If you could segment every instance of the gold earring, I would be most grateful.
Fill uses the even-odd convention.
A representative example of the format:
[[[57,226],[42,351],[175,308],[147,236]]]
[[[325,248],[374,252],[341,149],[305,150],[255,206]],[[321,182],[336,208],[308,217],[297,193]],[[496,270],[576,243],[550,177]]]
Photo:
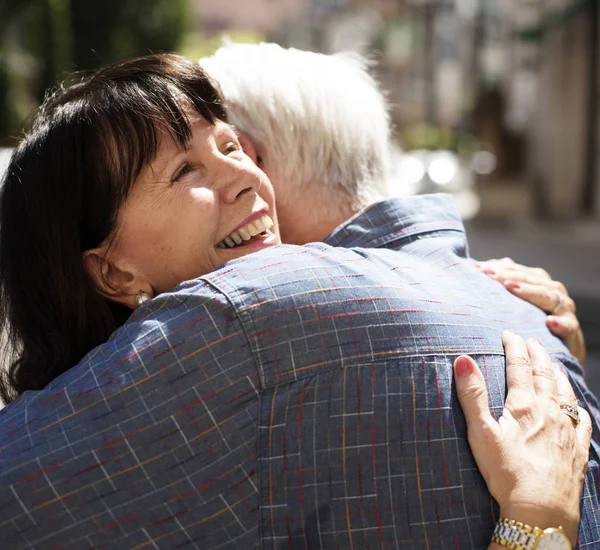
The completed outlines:
[[[141,291],[135,296],[134,301],[136,307],[140,307],[142,305],[146,302],[152,299],[152,297],[147,293],[143,291]]]

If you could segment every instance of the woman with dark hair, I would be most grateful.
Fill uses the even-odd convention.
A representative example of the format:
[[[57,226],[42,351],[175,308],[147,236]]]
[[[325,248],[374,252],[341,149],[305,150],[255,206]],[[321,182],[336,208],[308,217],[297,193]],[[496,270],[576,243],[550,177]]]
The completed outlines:
[[[15,151],[4,181],[0,203],[0,283],[1,323],[15,357],[0,388],[3,399],[8,402],[30,390],[45,388],[89,353],[110,353],[110,342],[100,351],[92,351],[125,324],[118,338],[127,340],[127,321],[132,311],[152,298],[235,259],[280,244],[274,197],[268,177],[246,156],[228,119],[218,91],[195,63],[175,55],[156,55],[115,64],[47,98],[37,114],[30,132]],[[547,549],[569,548],[576,537],[580,499],[592,421],[583,409],[578,410],[576,399],[564,375],[555,371],[542,346],[505,334],[509,395],[503,420],[497,423],[488,413],[484,379],[471,359],[461,358],[456,365],[458,395],[465,410],[476,460],[502,512],[523,523],[499,524],[491,548],[504,541],[529,540]],[[0,531],[11,535],[11,546],[55,547],[59,545],[94,546],[97,533],[79,532],[79,511],[89,520],[106,494],[120,494],[116,478],[131,469],[125,466],[117,475],[106,474],[105,463],[93,452],[97,462],[60,480],[61,494],[56,493],[53,470],[78,455],[73,445],[47,440],[37,432],[30,432],[26,450],[41,445],[53,459],[53,465],[39,463],[39,472],[20,478],[14,463],[3,471],[7,488],[0,500],[0,510],[25,511],[26,525],[17,516],[0,521]],[[101,471],[105,478],[91,482],[95,496],[80,503],[76,511],[60,509],[55,517],[68,524],[69,534],[38,513],[79,493],[81,474]],[[135,509],[130,516],[115,521],[130,546],[138,548],[150,543],[146,525],[137,525]],[[202,542],[207,545],[214,533],[195,532],[216,511],[191,524],[196,530],[180,529],[170,545]],[[133,508],[156,487],[140,488],[147,480],[139,479],[123,490]],[[219,547],[237,548],[235,527],[226,524],[213,541],[228,540]],[[15,487],[23,482],[32,483],[38,505],[25,505]],[[25,396],[2,411],[5,415],[26,403]],[[555,527],[545,532],[522,525],[528,523]],[[544,499],[530,489],[545,483]],[[41,478],[50,480],[39,492],[34,483]],[[156,321],[151,314],[135,322],[150,324]],[[126,372],[110,382],[118,385],[129,376]],[[144,465],[132,450],[138,473]],[[170,464],[158,461],[168,478]],[[147,448],[158,444],[159,438],[143,443]],[[115,441],[128,441],[129,435],[122,433]],[[145,427],[135,425],[135,433],[145,433]],[[180,514],[169,509],[169,521]],[[84,385],[79,389],[83,395],[92,390]],[[170,349],[153,356],[157,362]],[[50,499],[46,493],[49,486],[55,491]],[[105,479],[111,487],[96,486]],[[518,473],[526,466],[526,480]]]
[[[273,198],[269,180],[243,153],[216,88],[195,62],[173,55],[158,55],[128,61],[102,69],[90,78],[48,97],[35,117],[31,131],[16,149],[6,174],[0,207],[0,302],[2,322],[17,356],[0,388],[0,394],[6,403],[27,389],[41,389],[111,335],[129,317],[140,290],[154,296],[266,244],[280,244],[277,229],[264,228],[248,245],[229,249],[214,246],[248,217],[261,218],[273,210]],[[190,180],[188,165],[176,166],[177,173],[157,173],[154,168],[180,154],[191,143],[207,144],[201,158],[225,156],[231,160],[212,166],[210,176],[224,181],[234,196],[259,188],[245,203],[243,213],[237,203],[218,215],[217,227],[204,227],[215,206],[188,185],[186,198],[171,184],[164,186],[168,191],[151,203],[159,183]],[[161,239],[178,231],[170,211],[159,220],[164,201],[181,201],[182,207],[176,220],[182,227],[177,239],[183,248],[195,244],[185,237],[202,225],[195,237],[212,238],[208,231],[219,235],[204,257],[193,259],[194,265],[184,265],[175,258],[188,258],[184,251],[169,250],[171,257],[162,256]],[[140,265],[126,272],[107,260],[117,247],[125,248],[126,261],[138,262],[142,250],[146,252],[144,269],[153,275],[152,288],[133,279]],[[124,241],[124,223],[138,223],[132,230],[134,239]],[[159,148],[170,137],[167,151]],[[148,182],[142,194],[140,181]],[[127,210],[135,202],[135,213]]]

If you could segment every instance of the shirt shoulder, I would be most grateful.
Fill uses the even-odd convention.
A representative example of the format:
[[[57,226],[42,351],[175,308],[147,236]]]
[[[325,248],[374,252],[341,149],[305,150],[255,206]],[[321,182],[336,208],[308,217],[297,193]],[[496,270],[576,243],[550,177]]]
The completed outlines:
[[[203,280],[199,279],[182,284],[171,292],[162,294],[136,310],[129,321],[114,333],[107,342],[93,350],[77,364],[39,391],[27,392],[0,412],[0,433],[5,429],[22,433],[20,437],[3,438],[7,445],[0,448],[0,462],[5,472],[11,467],[5,461],[28,457],[29,440],[40,438],[34,456],[40,456],[56,447],[59,440],[70,445],[90,432],[93,425],[100,434],[104,422],[113,426],[128,422],[147,407],[153,408],[160,402],[159,417],[176,413],[187,400],[193,401],[205,393],[218,395],[230,388],[234,380],[243,379],[250,390],[258,383],[252,355],[243,329],[228,298]]]
[[[454,234],[455,238],[463,240],[466,248],[466,241],[464,227],[451,196],[444,194],[435,194],[410,197],[392,198],[376,203],[362,210],[334,230],[325,240],[328,245],[341,247],[386,248],[397,249],[412,241],[427,235],[443,233]]]
[[[373,356],[398,357],[419,352],[414,345],[404,345],[399,333],[413,334],[410,325],[441,322],[440,298],[446,296],[446,291],[438,287],[441,274],[449,281],[449,272],[443,269],[460,261],[453,250],[442,244],[436,254],[436,263],[431,262],[431,249],[428,256],[400,250],[332,247],[323,243],[313,243],[302,247],[286,245],[272,248],[232,262],[207,276],[208,280],[234,303],[236,312],[245,330],[259,370],[262,389],[269,388],[297,380],[313,373],[372,360]],[[443,338],[428,342],[429,349],[445,349],[447,342]],[[456,307],[454,298],[447,308]]]

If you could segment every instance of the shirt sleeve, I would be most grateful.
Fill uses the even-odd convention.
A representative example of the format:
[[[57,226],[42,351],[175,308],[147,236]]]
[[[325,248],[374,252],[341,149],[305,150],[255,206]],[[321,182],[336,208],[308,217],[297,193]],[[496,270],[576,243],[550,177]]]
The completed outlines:
[[[227,544],[226,531],[222,529],[224,518],[234,518],[242,540],[253,541],[256,535],[257,484],[256,451],[256,419],[258,412],[258,383],[254,364],[243,329],[226,297],[202,281],[194,281],[172,293],[163,294],[137,310],[130,321],[105,344],[94,350],[79,364],[42,391],[28,394],[5,410],[0,425],[4,446],[0,452],[0,505],[3,517],[0,526],[0,538],[11,548],[48,548],[69,543],[76,547],[132,547],[150,538],[161,547],[192,539],[205,549]]]

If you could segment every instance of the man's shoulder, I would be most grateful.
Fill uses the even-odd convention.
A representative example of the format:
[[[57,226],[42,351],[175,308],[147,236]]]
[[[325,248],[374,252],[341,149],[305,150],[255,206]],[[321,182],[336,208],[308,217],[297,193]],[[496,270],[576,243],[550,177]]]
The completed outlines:
[[[99,434],[112,426],[127,425],[133,430],[139,415],[148,413],[153,420],[139,431],[150,433],[154,421],[181,414],[183,404],[222,399],[233,401],[237,392],[250,395],[260,385],[245,333],[226,296],[200,279],[161,295],[138,308],[127,322],[104,343],[91,351],[78,363],[39,391],[27,392],[0,412],[0,433],[19,433],[5,447],[0,446],[0,470],[8,471],[19,466],[17,459],[31,459],[53,453],[53,446],[74,444],[79,441],[86,450],[92,445],[103,446]]]
[[[208,534],[194,532],[200,547],[224,545],[226,541],[218,506],[222,506],[221,494],[228,497],[234,486],[236,498],[256,500],[257,480],[254,452],[257,447],[255,422],[259,401],[260,380],[244,332],[223,295],[205,283],[194,281],[189,285],[164,294],[138,308],[130,320],[107,341],[41,391],[27,392],[0,412],[0,507],[2,511],[0,538],[9,547],[47,548],[70,542],[74,547],[89,539],[91,547],[132,547],[142,532],[159,541],[166,531],[182,538],[187,525],[195,525],[198,517],[202,518]],[[194,518],[183,518],[156,526],[156,510],[166,508],[193,510]],[[235,512],[247,526],[254,520],[250,507]],[[116,534],[110,527],[116,516],[128,518]]]
[[[381,266],[386,265],[391,271],[398,263],[402,263],[403,253],[384,249],[370,249],[333,247],[324,243],[311,243],[303,246],[283,245],[259,252],[228,263],[197,281],[188,284],[201,286],[194,287],[196,292],[203,293],[204,285],[208,284],[219,291],[230,300],[236,310],[267,304],[277,303],[281,305],[284,300],[305,301],[312,301],[311,293],[336,286],[341,292],[351,292],[350,288],[381,280],[382,275]],[[411,261],[415,262],[419,259],[414,257]]]
[[[48,411],[52,410],[61,417],[74,408],[85,413],[77,416],[95,415],[108,395],[128,394],[135,387],[137,396],[143,399],[154,392],[162,394],[163,403],[189,386],[198,383],[200,375],[219,375],[223,366],[219,359],[233,348],[239,351],[237,359],[241,365],[249,358],[240,352],[247,340],[227,297],[206,282],[199,279],[179,286],[171,292],[162,294],[138,308],[124,325],[115,331],[107,341],[93,349],[77,364],[56,378],[42,390],[26,394],[1,412],[19,416],[24,412],[41,411],[39,419],[48,420]],[[206,365],[214,365],[214,370],[201,372],[196,369],[195,360],[206,359]]]
[[[324,241],[334,246],[351,247],[359,246],[373,248],[385,247],[398,249],[415,238],[429,234],[444,232],[456,232],[464,236],[464,229],[461,218],[451,196],[446,194],[431,194],[424,195],[389,198],[368,206],[340,225]]]
[[[240,277],[248,277],[259,280],[263,277],[276,277],[284,279],[291,272],[300,270],[309,274],[311,266],[323,266],[336,264],[346,261],[356,253],[345,248],[339,248],[326,243],[318,242],[300,246],[284,244],[257,252],[229,262],[197,280],[203,284],[209,284],[218,288],[222,287],[221,281],[234,279]]]

